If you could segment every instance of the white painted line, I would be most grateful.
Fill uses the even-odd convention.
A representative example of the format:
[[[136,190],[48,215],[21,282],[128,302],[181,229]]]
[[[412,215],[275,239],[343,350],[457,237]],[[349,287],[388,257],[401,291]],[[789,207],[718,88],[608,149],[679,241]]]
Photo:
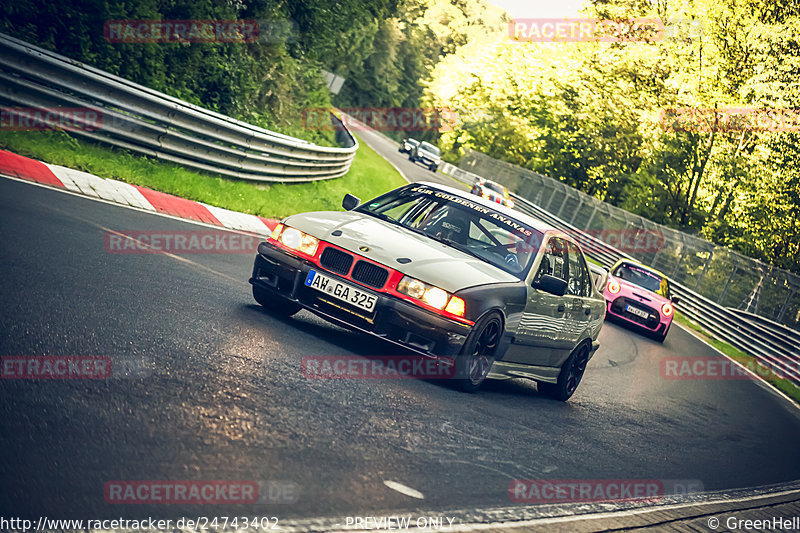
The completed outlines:
[[[74,192],[65,188],[56,187],[0,173],[0,177],[27,184],[32,185],[78,197],[88,200],[95,201],[122,208],[129,209],[148,214],[162,217],[189,224],[222,231],[229,231],[235,233],[241,233],[240,231],[191,219],[187,219],[172,215],[126,204],[122,204],[94,196],[88,196],[79,192]]]
[[[118,180],[105,180],[113,187],[114,187],[119,195],[124,198],[127,204],[135,207],[155,211],[155,209],[152,205],[138,189],[132,185]]]
[[[800,404],[791,398],[772,384],[739,362],[723,352],[708,342],[695,331],[691,328],[680,323],[673,319],[676,325],[716,352],[734,363],[747,373],[754,377],[757,382],[764,388],[768,389],[768,391],[781,397],[798,410],[800,410]],[[759,360],[755,359],[756,363]]]
[[[65,172],[66,168],[55,165],[44,163],[51,171],[64,185],[68,190],[78,193],[81,193],[81,189],[74,181],[69,173]]]
[[[776,493],[745,497],[737,499],[720,499],[703,502],[691,502],[662,506],[657,506],[635,509],[612,511],[608,512],[535,519],[497,523],[465,524],[461,526],[455,526],[448,531],[461,532],[477,531],[489,529],[510,529],[595,519],[626,517],[691,507],[699,507],[723,504],[734,504],[755,502],[759,500],[780,497],[785,495],[800,494],[800,488]],[[722,511],[722,513],[732,513],[736,511]]]
[[[615,518],[635,516],[694,507],[703,507],[717,505],[758,503],[758,501],[792,495],[800,495],[800,489],[790,489],[784,491],[727,499],[724,494],[716,494],[707,501],[696,501],[666,505],[657,505],[632,509],[622,509],[591,513],[575,514],[573,513],[555,517],[545,517],[520,520],[510,520],[481,523],[470,523],[454,524],[445,530],[452,533],[491,530],[509,530],[514,531],[520,528],[535,527],[609,518]],[[307,521],[317,526],[322,525],[326,522],[331,523],[333,527],[325,528],[333,533],[361,531],[368,531],[349,527],[341,528],[341,519],[335,524],[333,519],[316,519]],[[467,511],[462,510],[438,511],[431,513],[436,516],[461,515],[474,513],[472,509]],[[494,511],[508,511],[513,509],[505,507],[479,510],[485,514]],[[729,509],[715,514],[729,514],[736,513],[736,509]],[[676,520],[691,520],[694,516],[675,517]],[[408,530],[419,531],[423,529],[413,527]],[[413,512],[400,514],[414,516]],[[651,527],[645,525],[640,527],[646,528]],[[609,506],[616,505],[609,502]],[[704,516],[698,512],[697,516]],[[565,513],[569,511],[565,508]]]
[[[96,177],[93,175],[58,165],[54,165],[45,163],[51,170],[65,185],[68,189],[81,194],[95,197],[99,197],[90,184],[91,179]]]
[[[259,217],[249,214],[237,212],[201,203],[205,207],[210,211],[210,213],[226,227],[236,229],[252,232],[264,235],[271,233],[269,228]]]
[[[382,158],[391,165],[401,176],[407,183],[413,183],[409,179],[400,169],[400,168],[393,163],[387,158]],[[374,151],[377,153],[377,150]]]
[[[384,480],[384,483],[387,487],[407,496],[418,499],[424,499],[424,495],[420,492],[412,488],[398,482],[393,481],[389,480]]]

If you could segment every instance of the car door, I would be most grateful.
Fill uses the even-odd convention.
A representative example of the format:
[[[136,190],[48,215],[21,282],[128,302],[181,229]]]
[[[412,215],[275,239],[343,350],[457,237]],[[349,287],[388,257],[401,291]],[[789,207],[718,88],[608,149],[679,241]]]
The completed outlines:
[[[571,349],[577,345],[583,334],[589,327],[590,322],[596,317],[591,316],[596,313],[593,307],[590,297],[592,293],[591,279],[582,254],[577,245],[570,241],[567,245],[568,255],[567,291],[565,295],[567,311],[565,319],[565,328],[564,332],[565,338]]]
[[[545,246],[539,267],[527,287],[527,298],[525,310],[520,319],[515,336],[504,357],[505,361],[537,366],[555,366],[559,360],[563,360],[565,351],[569,348],[564,335],[565,323],[567,311],[564,297],[551,294],[531,286],[546,273],[566,280],[568,273],[568,250],[566,240],[552,235]]]

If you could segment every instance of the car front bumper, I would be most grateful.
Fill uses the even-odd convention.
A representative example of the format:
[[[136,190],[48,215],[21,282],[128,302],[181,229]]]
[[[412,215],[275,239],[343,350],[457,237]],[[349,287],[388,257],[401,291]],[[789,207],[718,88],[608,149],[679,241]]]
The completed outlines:
[[[307,309],[333,322],[380,338],[427,356],[453,356],[459,353],[472,327],[444,317],[388,294],[359,285],[359,289],[377,297],[377,304],[372,312],[365,311],[305,285],[304,281],[311,269],[351,285],[357,284],[303,258],[291,254],[267,242],[262,242],[258,248],[250,283],[275,295],[295,302]]]
[[[428,166],[435,165],[433,166],[437,166],[440,164],[440,160],[433,159],[425,156],[423,155],[418,155],[418,157],[417,161],[422,163]]]
[[[639,329],[651,332],[662,334],[665,332],[671,323],[672,317],[666,318],[655,312],[651,311],[649,319],[643,319],[624,310],[624,299],[616,298],[613,300],[606,299],[607,317],[618,322],[623,322],[634,326]]]

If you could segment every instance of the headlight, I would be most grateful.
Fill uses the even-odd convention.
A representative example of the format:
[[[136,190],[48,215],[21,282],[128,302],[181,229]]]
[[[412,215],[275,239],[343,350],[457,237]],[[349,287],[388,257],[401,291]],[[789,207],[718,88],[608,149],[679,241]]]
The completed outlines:
[[[414,299],[422,302],[434,308],[462,318],[465,316],[465,303],[463,299],[452,295],[440,288],[425,283],[409,276],[404,276],[401,280],[397,287],[398,292],[409,296]]]
[[[293,228],[279,224],[272,233],[271,238],[281,243],[289,248],[313,257],[316,252],[319,242],[317,238]]]
[[[443,290],[436,287],[433,287],[426,290],[424,294],[422,299],[427,303],[432,306],[438,309],[443,309],[447,304],[449,298],[447,293]]]
[[[673,311],[673,307],[672,306],[668,301],[661,306],[661,310],[664,315],[668,316],[672,315]]]
[[[610,279],[607,284],[607,288],[610,293],[615,294],[619,293],[621,289],[620,284],[614,279]]]

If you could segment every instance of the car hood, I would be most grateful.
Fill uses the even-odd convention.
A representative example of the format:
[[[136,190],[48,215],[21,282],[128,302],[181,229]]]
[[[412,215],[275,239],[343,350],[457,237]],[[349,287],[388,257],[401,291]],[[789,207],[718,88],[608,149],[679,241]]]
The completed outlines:
[[[293,215],[287,218],[284,223],[318,238],[448,291],[453,292],[466,288],[490,283],[519,282],[518,278],[488,263],[446,245],[402,227],[358,212],[315,212]],[[397,259],[411,259],[406,263],[399,263]],[[360,247],[367,247],[369,251],[363,251]]]

